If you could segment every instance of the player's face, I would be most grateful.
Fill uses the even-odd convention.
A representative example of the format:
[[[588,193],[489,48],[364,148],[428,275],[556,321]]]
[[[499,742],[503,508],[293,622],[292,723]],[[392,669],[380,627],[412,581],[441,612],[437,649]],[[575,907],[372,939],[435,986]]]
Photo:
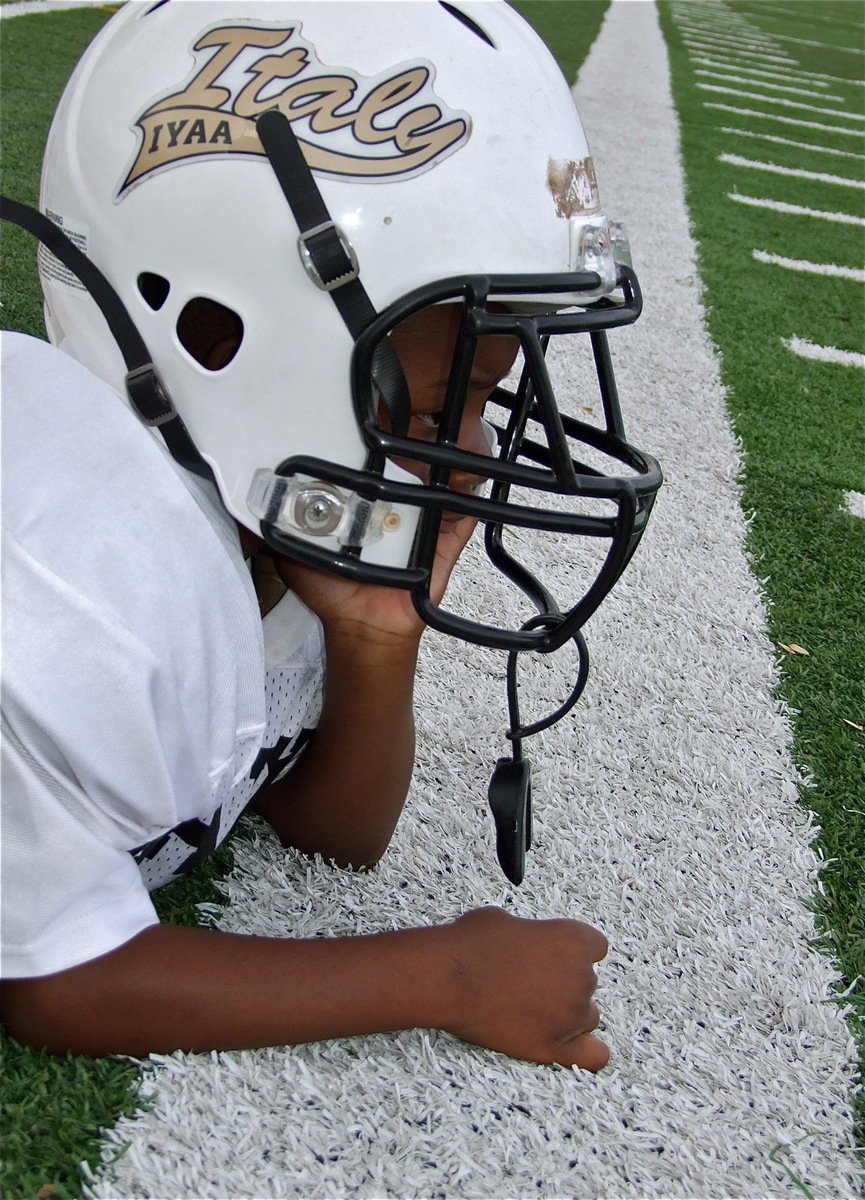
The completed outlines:
[[[427,307],[412,315],[393,330],[390,341],[399,358],[409,390],[412,415],[407,433],[409,437],[431,442],[436,440],[461,320],[461,307],[455,303]],[[481,419],[487,399],[512,366],[520,347],[516,338],[504,336],[484,336],[478,341],[457,442],[459,448],[478,455],[490,455],[491,451],[483,430]],[[187,342],[198,359],[210,370],[218,370],[233,358],[239,344],[233,330],[224,330],[209,317],[186,331]],[[454,470],[449,483],[455,490],[467,492],[484,480],[479,476]],[[399,464],[426,483],[430,468],[415,461],[397,459]],[[387,425],[387,413],[381,412],[381,420]]]
[[[461,320],[461,307],[455,303],[424,308],[405,320],[392,332],[390,341],[400,360],[409,390],[412,415],[407,436],[435,442]],[[493,390],[508,373],[518,353],[518,340],[508,336],[487,336],[479,339],[474,361],[457,443],[460,449],[485,456],[491,453],[481,422],[484,407]],[[455,471],[451,475],[450,485],[459,491],[468,491],[483,480],[477,476]],[[425,481],[429,473],[429,468],[416,462],[398,460],[399,464]]]

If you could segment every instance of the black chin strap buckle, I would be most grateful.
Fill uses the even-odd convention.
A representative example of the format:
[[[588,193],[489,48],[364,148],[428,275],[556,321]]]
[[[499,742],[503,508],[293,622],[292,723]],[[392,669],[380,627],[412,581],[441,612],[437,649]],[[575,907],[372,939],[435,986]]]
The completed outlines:
[[[177,412],[152,362],[148,362],[129,371],[125,381],[129,399],[142,422],[150,426],[160,426],[177,418]]]
[[[531,848],[532,832],[531,787],[531,769],[528,759],[499,758],[489,786],[488,797],[495,824],[497,857],[504,874],[515,885],[521,884],[525,873],[526,853]]]
[[[358,279],[359,273],[357,256],[350,242],[338,225],[330,220],[299,233],[298,246],[302,262],[307,273],[321,290],[332,291]]]
[[[498,759],[488,790],[488,798],[495,825],[497,856],[505,876],[516,886],[524,879],[526,855],[532,844],[532,796],[530,763],[522,755],[522,740],[553,725],[572,709],[581,695],[587,681],[589,666],[588,650],[582,633],[578,630],[573,636],[578,658],[575,682],[565,702],[547,716],[535,722],[523,725],[520,718],[517,690],[517,662],[520,651],[510,651],[507,664],[507,693],[510,727],[507,735],[512,745],[512,757]],[[563,618],[557,613],[544,613],[530,619],[522,628],[553,627]]]

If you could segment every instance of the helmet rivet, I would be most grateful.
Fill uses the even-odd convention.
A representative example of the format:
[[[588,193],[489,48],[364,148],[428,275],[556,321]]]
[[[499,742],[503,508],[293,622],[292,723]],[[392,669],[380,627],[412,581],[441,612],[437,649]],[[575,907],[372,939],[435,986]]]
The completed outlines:
[[[401,525],[401,518],[398,513],[391,511],[384,519],[382,523],[383,529],[389,532],[393,532],[399,529]]]
[[[325,536],[333,532],[339,524],[344,510],[344,503],[337,495],[319,488],[306,488],[298,493],[294,505],[294,519],[299,529],[314,535]]]

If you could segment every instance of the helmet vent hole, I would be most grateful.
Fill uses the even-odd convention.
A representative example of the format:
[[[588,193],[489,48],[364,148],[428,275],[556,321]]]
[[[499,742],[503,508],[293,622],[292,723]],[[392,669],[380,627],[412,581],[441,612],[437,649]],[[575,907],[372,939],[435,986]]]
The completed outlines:
[[[162,276],[151,272],[142,272],[138,277],[137,282],[138,290],[150,308],[157,311],[162,308],[168,296],[170,289],[169,281]]]
[[[495,44],[489,35],[469,16],[454,5],[449,3],[444,0],[439,0],[440,5],[443,9],[469,29],[478,37],[494,49],[496,48]]]
[[[244,336],[243,322],[237,313],[218,302],[204,297],[196,297],[185,305],[178,319],[176,329],[179,341],[188,354],[207,370],[216,372],[226,367],[236,356]]]

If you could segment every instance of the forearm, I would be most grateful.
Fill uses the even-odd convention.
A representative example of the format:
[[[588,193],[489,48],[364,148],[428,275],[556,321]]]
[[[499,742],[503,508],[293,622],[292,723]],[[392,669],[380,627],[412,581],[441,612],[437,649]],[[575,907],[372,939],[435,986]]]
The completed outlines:
[[[273,825],[283,842],[310,854],[321,853],[326,859],[357,867],[382,856],[400,816],[411,778],[415,749],[413,694],[418,644],[408,639],[386,639],[373,644],[353,635],[349,626],[326,632],[327,671],[323,710],[315,736],[299,762],[285,778],[271,787],[255,807]]]
[[[569,920],[527,921],[490,907],[471,912],[446,925],[349,938],[302,940],[268,939],[162,925],[147,930],[108,955],[49,977],[4,982],[2,1015],[10,1034],[24,1043],[58,1053],[143,1055],[180,1049],[202,1051],[282,1045],[409,1028],[437,1028],[519,1058],[600,1069],[609,1058],[605,1045],[593,1034],[600,1017],[592,998],[597,980],[592,966],[607,951],[604,937],[591,927]]]
[[[59,1053],[142,1055],[175,1050],[206,1051],[288,1044],[415,1027],[442,1027],[449,1023],[454,968],[451,947],[454,925],[343,939],[288,940],[251,937],[198,929],[157,925],[101,959],[43,979],[4,983],[3,1017],[11,1033],[21,1041]]]

